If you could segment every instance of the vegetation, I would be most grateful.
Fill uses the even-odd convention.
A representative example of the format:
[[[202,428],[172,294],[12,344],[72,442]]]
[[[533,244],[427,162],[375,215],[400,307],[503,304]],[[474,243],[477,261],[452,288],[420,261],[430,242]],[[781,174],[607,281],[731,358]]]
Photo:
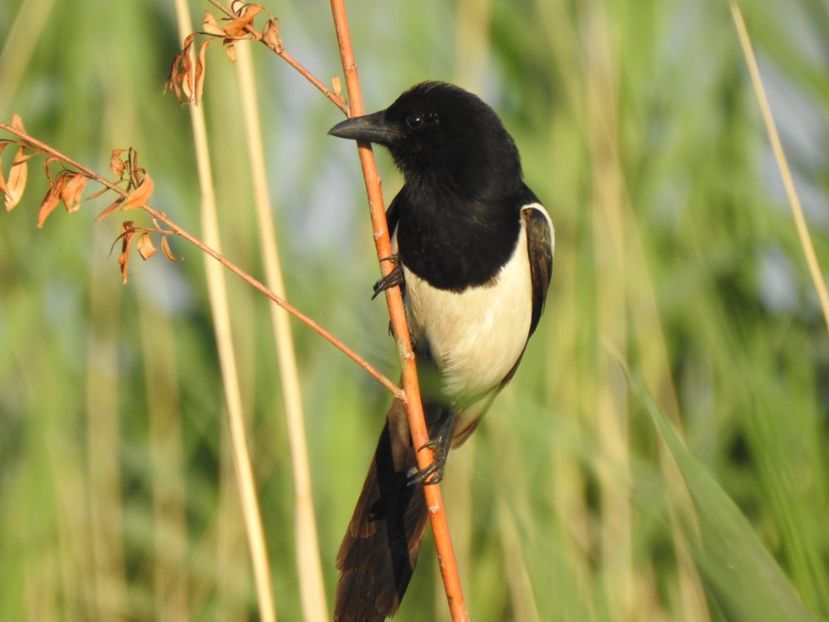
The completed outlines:
[[[472,620],[791,620],[829,617],[829,337],[771,149],[727,2],[666,0],[462,0],[348,5],[367,109],[381,109],[404,88],[423,79],[448,79],[478,92],[498,110],[521,148],[527,181],[549,208],[557,228],[556,266],[548,308],[519,372],[471,441],[451,456],[443,491]],[[131,260],[126,288],[108,249],[122,230],[117,215],[94,224],[95,208],[86,204],[72,217],[56,214],[37,230],[38,200],[48,189],[34,162],[26,195],[0,222],[0,619],[252,619],[259,613],[236,482],[202,254],[178,239],[169,240],[177,262]],[[29,132],[99,172],[109,171],[111,149],[133,146],[156,184],[152,203],[193,234],[201,231],[199,182],[188,110],[161,89],[182,43],[171,2],[8,0],[0,3],[0,123],[20,113]],[[342,113],[273,54],[252,46],[269,179],[288,299],[394,379],[399,369],[384,306],[368,300],[377,271],[362,182],[352,147],[325,135]],[[814,0],[741,2],[821,265],[829,267],[829,9]],[[389,392],[306,327],[293,322],[324,582],[330,603],[335,579],[334,557],[389,401]],[[239,280],[227,280],[236,360],[278,617],[303,619],[292,465],[268,301]],[[256,275],[263,271],[236,69],[211,45],[201,107],[206,114],[224,255]],[[328,3],[270,2],[287,49],[322,78],[341,74]],[[431,548],[427,545],[398,620],[449,619]],[[401,181],[383,153],[377,157],[389,199]],[[7,176],[15,150],[6,149],[0,167]],[[210,4],[189,1],[197,19]]]

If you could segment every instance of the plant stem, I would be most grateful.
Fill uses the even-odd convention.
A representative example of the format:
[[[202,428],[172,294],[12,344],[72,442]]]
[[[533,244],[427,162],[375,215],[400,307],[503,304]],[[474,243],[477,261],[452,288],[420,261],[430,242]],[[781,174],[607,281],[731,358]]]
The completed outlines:
[[[207,287],[220,366],[234,469],[242,514],[251,562],[261,622],[277,622],[270,566],[245,423],[230,313],[230,307],[225,274],[217,264],[208,261],[204,256]],[[200,210],[202,228],[206,243],[219,250],[220,246],[220,231],[207,134],[206,123],[203,107],[190,106],[189,111],[193,133],[193,146],[196,158],[199,185],[201,193]],[[175,0],[175,6],[179,32],[182,38],[186,37],[191,26],[191,18],[186,0]],[[195,55],[191,47],[189,53]]]
[[[401,388],[381,373],[360,355],[323,327],[280,297],[243,269],[172,221],[167,215],[148,204],[142,204],[140,208],[167,226],[172,233],[184,239],[217,261],[294,317],[317,333],[355,362],[396,397],[403,400],[405,395]],[[37,150],[62,161],[108,189],[126,198],[129,194],[93,170],[25,132],[20,131],[5,123],[0,123],[0,129],[16,136]]]
[[[406,395],[405,405],[414,447],[419,448],[416,455],[419,467],[423,469],[429,466],[434,457],[431,451],[423,451],[429,440],[422,407],[415,358],[413,352],[400,287],[394,287],[386,290],[386,299],[393,331],[397,342],[402,371],[404,391]],[[432,484],[423,486],[441,572],[452,618],[454,622],[469,620],[439,485]],[[389,262],[382,260],[392,254],[390,238],[385,213],[380,179],[371,146],[365,143],[358,143],[357,147],[368,197],[376,250],[383,277],[393,269]],[[352,116],[362,115],[364,110],[344,0],[331,0],[332,14],[336,31]]]
[[[297,60],[283,47],[279,49],[274,49],[267,45],[261,38],[261,34],[252,25],[245,25],[246,32],[252,34],[269,49],[275,53],[297,71],[310,83],[343,112],[347,116],[349,116],[349,105],[341,96],[331,90],[309,70],[306,68]],[[226,16],[231,18],[235,17],[234,13],[229,9],[221,4],[218,0],[207,0],[214,6],[222,12]]]
[[[829,297],[800,201],[767,97],[749,35],[740,9],[735,0],[731,0],[731,11],[753,86],[784,186],[795,223],[800,243],[805,256],[811,278],[819,300],[827,330],[829,330]]]
[[[296,547],[295,554],[304,619],[309,622],[330,620],[326,607],[326,600],[316,522],[299,375],[289,317],[275,306],[270,306],[275,351],[278,359],[292,467],[291,471],[294,487],[294,528]],[[241,45],[237,47],[236,67],[251,175],[262,258],[268,286],[283,297],[285,288],[278,250],[273,212],[271,206],[257,99],[252,56],[249,46]]]

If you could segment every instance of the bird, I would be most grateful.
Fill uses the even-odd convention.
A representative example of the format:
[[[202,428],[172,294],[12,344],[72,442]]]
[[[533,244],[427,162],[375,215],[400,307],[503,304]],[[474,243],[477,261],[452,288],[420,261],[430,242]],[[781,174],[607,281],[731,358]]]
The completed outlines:
[[[401,286],[420,381],[424,412],[435,462],[419,470],[402,400],[396,398],[391,405],[366,478],[335,562],[339,571],[334,618],[337,622],[369,622],[385,620],[397,611],[415,568],[428,515],[421,487],[441,480],[449,450],[466,442],[497,395],[513,377],[542,314],[553,269],[554,223],[538,198],[524,182],[518,147],[493,109],[474,94],[447,82],[429,81],[411,86],[385,110],[344,120],[328,130],[332,136],[379,145],[387,149],[405,181],[385,214],[396,249],[392,270],[373,286],[375,295],[391,287]]]

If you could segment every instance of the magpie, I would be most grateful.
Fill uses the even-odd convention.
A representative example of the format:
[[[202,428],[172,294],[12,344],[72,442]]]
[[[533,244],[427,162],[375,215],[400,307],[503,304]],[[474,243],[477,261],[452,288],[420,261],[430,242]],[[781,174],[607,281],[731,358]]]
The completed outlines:
[[[395,268],[375,285],[375,294],[395,285],[401,285],[417,364],[430,443],[436,455],[434,464],[419,471],[403,405],[398,399],[392,403],[366,479],[337,556],[338,580],[334,620],[341,622],[378,622],[396,613],[415,568],[428,513],[420,486],[439,481],[449,449],[461,445],[472,433],[498,393],[513,377],[542,313],[553,268],[554,230],[550,216],[524,181],[517,147],[494,111],[478,97],[452,84],[425,81],[410,88],[385,110],[340,122],[329,131],[329,135],[387,147],[405,182],[387,210],[387,221],[396,243]]]

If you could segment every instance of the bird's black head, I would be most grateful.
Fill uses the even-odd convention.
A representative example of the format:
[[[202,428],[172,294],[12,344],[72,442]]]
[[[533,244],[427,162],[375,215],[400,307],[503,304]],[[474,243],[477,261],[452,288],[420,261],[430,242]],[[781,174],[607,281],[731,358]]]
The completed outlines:
[[[478,97],[458,87],[443,82],[423,82],[406,91],[387,109],[376,113],[343,121],[330,130],[329,135],[380,144],[388,149],[409,184],[441,184],[462,195],[490,196],[513,191],[515,186],[521,183],[521,167],[517,150],[512,139],[493,110]]]

